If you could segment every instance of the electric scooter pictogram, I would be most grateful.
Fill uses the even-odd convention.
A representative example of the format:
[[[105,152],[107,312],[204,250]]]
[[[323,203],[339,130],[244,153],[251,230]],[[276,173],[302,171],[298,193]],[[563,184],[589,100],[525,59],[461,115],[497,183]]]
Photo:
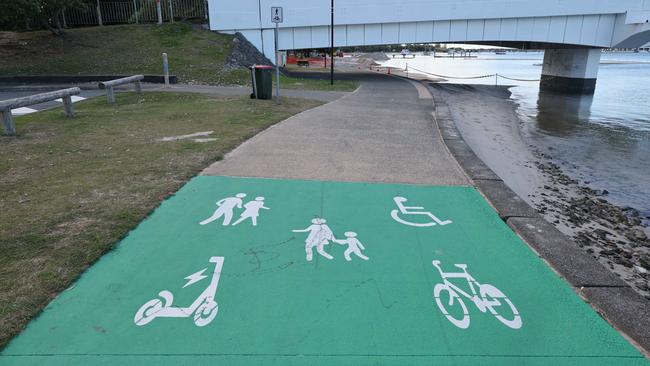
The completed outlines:
[[[136,313],[134,319],[134,323],[139,326],[143,326],[149,323],[156,318],[161,317],[189,317],[193,315],[194,322],[196,326],[201,327],[208,325],[216,316],[218,312],[218,305],[214,298],[216,293],[218,284],[224,261],[224,257],[219,257],[215,256],[210,258],[209,262],[214,263],[215,266],[211,281],[208,286],[189,307],[173,307],[173,294],[167,290],[160,291],[159,295],[162,299],[153,299],[142,305]]]
[[[513,329],[518,329],[522,327],[522,320],[517,309],[508,297],[495,286],[488,284],[481,284],[468,273],[466,264],[454,264],[463,272],[452,273],[442,271],[440,260],[432,260],[433,266],[437,268],[444,282],[436,284],[433,292],[433,296],[437,305],[441,311],[452,324],[462,329],[467,329],[470,324],[470,316],[467,307],[460,295],[472,301],[479,310],[484,313],[488,311],[498,319],[503,324]],[[469,294],[447,280],[450,278],[461,278],[466,280],[470,288],[471,294]],[[463,315],[458,318],[448,312],[447,307],[452,307],[456,303],[462,310]],[[496,310],[502,305],[506,305],[511,315],[507,318]],[[443,292],[447,292],[448,300],[446,303],[442,297]],[[477,295],[476,286],[479,290]],[[501,300],[506,304],[502,304]]]

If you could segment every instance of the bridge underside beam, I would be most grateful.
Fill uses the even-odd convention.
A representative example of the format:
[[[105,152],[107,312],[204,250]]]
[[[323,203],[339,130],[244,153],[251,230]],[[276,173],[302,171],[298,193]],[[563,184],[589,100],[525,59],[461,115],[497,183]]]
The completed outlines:
[[[548,91],[567,93],[579,93],[586,94],[593,93],[595,89],[599,64],[600,60],[601,50],[597,48],[589,49],[551,49],[545,50],[543,66],[540,84],[540,89]]]

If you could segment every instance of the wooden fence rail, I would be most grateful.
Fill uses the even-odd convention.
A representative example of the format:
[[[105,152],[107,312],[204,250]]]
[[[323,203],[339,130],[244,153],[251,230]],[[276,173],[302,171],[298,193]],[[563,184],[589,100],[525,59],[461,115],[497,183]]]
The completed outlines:
[[[141,94],[142,92],[141,86],[141,82],[145,77],[142,75],[135,75],[103,82],[99,82],[98,87],[101,89],[107,89],[107,103],[115,103],[115,96],[114,87],[130,83],[133,83],[135,88],[136,93]]]
[[[72,95],[77,95],[82,91],[77,87],[64,89],[55,91],[32,95],[24,97],[16,98],[0,101],[0,112],[4,125],[6,135],[10,136],[14,136],[16,132],[12,114],[12,109],[18,108],[41,103],[58,99],[62,99],[66,115],[69,117],[74,117],[74,110],[71,98]]]

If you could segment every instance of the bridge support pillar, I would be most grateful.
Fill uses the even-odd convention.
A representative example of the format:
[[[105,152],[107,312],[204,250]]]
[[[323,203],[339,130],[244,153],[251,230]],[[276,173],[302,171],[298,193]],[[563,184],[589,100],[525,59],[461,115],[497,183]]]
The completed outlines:
[[[542,90],[575,94],[589,94],[593,93],[595,89],[600,58],[601,50],[596,48],[587,48],[583,49],[551,49],[545,50],[543,66],[540,84],[540,89]]]

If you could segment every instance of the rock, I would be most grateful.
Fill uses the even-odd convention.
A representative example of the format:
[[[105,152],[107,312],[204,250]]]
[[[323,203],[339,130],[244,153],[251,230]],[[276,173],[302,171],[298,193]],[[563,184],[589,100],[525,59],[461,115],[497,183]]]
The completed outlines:
[[[272,65],[272,62],[269,60],[239,32],[237,32],[232,42],[233,43],[231,52],[226,62],[224,67],[229,70],[245,67],[249,67],[255,64],[260,65]]]
[[[634,266],[634,270],[636,273],[643,274],[648,273],[648,269],[647,271],[645,268],[638,266]]]
[[[630,240],[641,241],[647,240],[647,236],[645,232],[641,229],[637,227],[635,227],[630,230],[626,235]]]

